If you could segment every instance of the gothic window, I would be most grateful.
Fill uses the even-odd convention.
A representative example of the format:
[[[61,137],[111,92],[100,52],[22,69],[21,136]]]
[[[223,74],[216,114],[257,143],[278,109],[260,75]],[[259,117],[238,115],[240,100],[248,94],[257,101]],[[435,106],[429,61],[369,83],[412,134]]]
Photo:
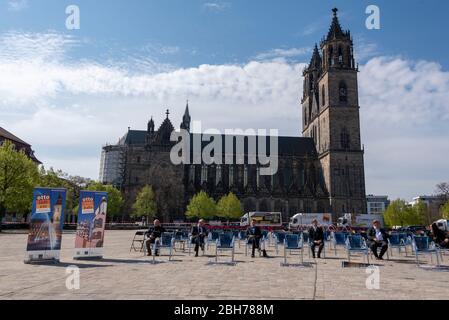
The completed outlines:
[[[261,168],[257,167],[256,178],[256,182],[257,188],[260,188],[260,169]]]
[[[341,65],[343,62],[343,51],[341,47],[339,47],[338,50],[338,61]]]
[[[339,101],[342,102],[347,102],[347,87],[345,82],[343,81],[341,81],[339,85]]]
[[[334,62],[333,57],[333,48],[331,45],[329,52],[329,66],[333,66],[334,63],[332,62]]]
[[[245,188],[248,184],[248,168],[245,164],[244,169],[244,186]]]
[[[193,165],[190,166],[189,175],[189,182],[194,182],[195,180],[195,166]]]
[[[207,182],[208,178],[208,167],[204,165],[202,166],[201,177],[201,184],[204,184],[202,183]]]
[[[222,169],[221,165],[217,165],[216,170],[216,185],[217,185],[221,182],[222,178]]]
[[[229,185],[230,187],[234,185],[234,168],[235,167],[231,166],[229,168]]]
[[[349,149],[350,147],[350,137],[347,128],[343,128],[341,134],[341,145],[342,149]]]
[[[322,106],[326,105],[325,104],[325,87],[323,84],[322,89]]]

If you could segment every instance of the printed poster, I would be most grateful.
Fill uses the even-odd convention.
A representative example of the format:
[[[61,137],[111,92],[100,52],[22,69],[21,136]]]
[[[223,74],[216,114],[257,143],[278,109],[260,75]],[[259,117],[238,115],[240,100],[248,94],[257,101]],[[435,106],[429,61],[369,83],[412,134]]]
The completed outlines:
[[[104,239],[104,234],[106,222],[107,208],[108,194],[104,192],[86,191],[81,191],[78,213],[78,219],[75,243],[75,258],[102,258]]]
[[[64,222],[64,211],[66,199],[66,189],[36,188],[33,194],[32,210],[30,224],[30,229],[28,237],[27,250],[27,256],[24,262],[31,262],[47,260],[59,260],[59,256],[61,248],[62,234]]]

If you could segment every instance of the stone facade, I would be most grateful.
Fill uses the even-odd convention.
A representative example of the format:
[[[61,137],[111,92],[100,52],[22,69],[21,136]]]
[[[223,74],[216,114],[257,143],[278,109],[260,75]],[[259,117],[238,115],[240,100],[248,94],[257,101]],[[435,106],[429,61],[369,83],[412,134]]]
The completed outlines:
[[[352,40],[349,33],[342,31],[335,11],[329,34],[321,44],[321,53],[316,45],[310,65],[304,71],[304,95],[302,100],[303,120],[303,137],[278,137],[279,169],[275,175],[265,176],[260,174],[261,165],[257,164],[215,164],[206,163],[173,165],[170,160],[170,152],[175,143],[170,141],[170,135],[175,130],[168,115],[157,131],[152,118],[148,123],[147,130],[131,130],[118,142],[123,153],[123,182],[120,186],[125,195],[127,211],[131,211],[137,194],[144,185],[152,185],[157,195],[160,215],[165,221],[184,218],[186,206],[193,195],[202,190],[217,199],[231,191],[241,199],[245,212],[256,211],[269,211],[282,212],[285,220],[297,213],[333,213],[335,219],[344,213],[366,213],[366,205],[363,151],[361,144],[357,76],[358,71],[354,61]],[[191,118],[188,104],[179,129],[190,131]],[[246,161],[250,155],[247,145],[249,137],[244,137],[245,145],[243,157]],[[223,136],[224,140],[231,138],[235,150],[239,136]],[[195,139],[195,134],[190,134],[190,138]]]
[[[334,16],[328,35],[320,44],[321,52],[316,45],[311,62],[304,72],[304,88],[302,104],[303,108],[303,136],[313,138],[318,150],[318,154],[329,196],[331,210],[336,216],[345,213],[366,213],[365,181],[364,172],[364,153],[361,142],[357,75],[358,69],[355,63],[353,52],[353,43],[349,31],[343,31],[338,20],[336,8],[334,11]]]

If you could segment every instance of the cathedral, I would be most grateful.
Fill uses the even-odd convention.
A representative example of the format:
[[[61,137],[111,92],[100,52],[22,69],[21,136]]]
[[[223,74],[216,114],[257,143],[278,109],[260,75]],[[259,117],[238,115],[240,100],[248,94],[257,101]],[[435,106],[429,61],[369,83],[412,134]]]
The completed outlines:
[[[155,192],[159,216],[166,222],[184,219],[187,204],[195,193],[205,191],[216,200],[230,192],[235,193],[241,201],[245,212],[258,211],[282,212],[284,221],[297,213],[332,213],[335,220],[345,213],[366,214],[364,163],[364,152],[361,142],[357,77],[358,69],[354,59],[353,44],[350,32],[342,30],[337,14],[334,8],[332,22],[328,33],[314,49],[310,63],[303,72],[304,79],[302,103],[302,137],[278,137],[278,169],[274,175],[260,175],[261,165],[246,161],[242,164],[226,164],[186,163],[175,165],[171,162],[170,153],[175,143],[170,140],[172,132],[176,130],[170,119],[168,109],[165,119],[157,129],[153,120],[149,120],[146,130],[129,130],[117,145],[105,146],[102,153],[100,179],[104,183],[111,183],[122,189],[126,205],[125,212],[132,212],[132,206],[139,191],[146,185],[151,185]],[[179,128],[190,132],[192,122],[188,103]],[[250,158],[249,137],[243,137],[244,144],[243,159]],[[236,136],[224,136],[235,144],[240,139]],[[192,139],[199,133],[189,133]]]

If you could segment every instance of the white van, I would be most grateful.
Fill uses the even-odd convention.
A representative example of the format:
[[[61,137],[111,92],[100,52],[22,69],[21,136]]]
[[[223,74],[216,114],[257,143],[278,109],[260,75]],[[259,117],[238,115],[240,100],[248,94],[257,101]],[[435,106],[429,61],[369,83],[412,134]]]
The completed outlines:
[[[278,212],[250,212],[245,214],[245,215],[241,217],[240,226],[244,227],[248,227],[253,219],[257,220],[257,225],[263,227],[281,227],[282,225],[282,214]]]
[[[329,213],[299,213],[295,215],[290,219],[289,228],[291,229],[295,229],[301,226],[309,226],[311,225],[313,220],[315,219],[317,220],[319,225],[324,226],[328,226],[333,223],[332,222],[332,215]]]

